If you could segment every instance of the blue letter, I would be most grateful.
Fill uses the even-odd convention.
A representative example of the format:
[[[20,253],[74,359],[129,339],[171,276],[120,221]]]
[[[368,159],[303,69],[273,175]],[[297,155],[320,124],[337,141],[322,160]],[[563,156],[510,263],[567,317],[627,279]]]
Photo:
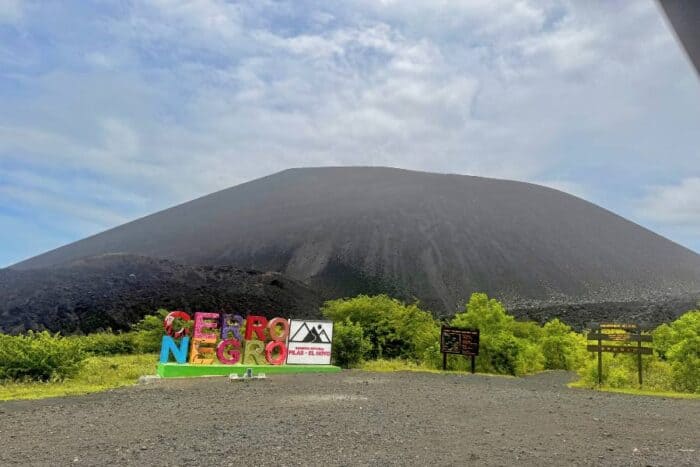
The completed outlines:
[[[173,355],[177,363],[184,364],[187,360],[187,356],[189,340],[188,336],[183,337],[181,340],[179,349],[171,336],[164,335],[163,337],[161,346],[160,363],[168,363],[170,351]]]

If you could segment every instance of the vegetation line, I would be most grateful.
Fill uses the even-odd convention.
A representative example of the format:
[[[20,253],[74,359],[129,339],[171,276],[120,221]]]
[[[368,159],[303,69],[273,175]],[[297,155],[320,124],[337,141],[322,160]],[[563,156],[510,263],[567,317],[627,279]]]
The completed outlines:
[[[325,317],[334,321],[333,358],[335,363],[346,368],[359,368],[371,371],[421,371],[438,372],[442,367],[439,339],[441,324],[464,328],[478,328],[480,332],[480,353],[476,360],[476,372],[484,374],[518,376],[559,369],[578,372],[581,379],[571,387],[596,388],[598,379],[598,366],[595,354],[587,351],[585,334],[577,333],[556,318],[543,325],[515,320],[498,301],[480,292],[472,295],[465,308],[448,321],[441,322],[417,303],[406,304],[385,295],[356,297],[325,302],[321,311]],[[79,394],[135,383],[140,375],[154,373],[163,330],[163,316],[168,312],[160,309],[158,314],[147,316],[126,333],[103,332],[84,336],[63,336],[42,332],[13,336],[0,334],[0,399],[50,397],[56,395]],[[605,390],[635,394],[654,394],[671,397],[678,393],[700,395],[700,309],[686,313],[673,322],[652,330],[654,353],[643,357],[644,387],[639,390],[637,378],[637,356],[629,353],[603,355],[603,386]],[[466,372],[470,363],[462,356],[448,355],[448,370]]]

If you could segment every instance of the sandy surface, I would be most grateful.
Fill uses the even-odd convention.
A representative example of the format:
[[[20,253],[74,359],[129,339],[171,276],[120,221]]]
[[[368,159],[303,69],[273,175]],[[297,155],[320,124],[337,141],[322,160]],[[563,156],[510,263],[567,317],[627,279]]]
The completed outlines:
[[[94,465],[117,464],[140,465],[472,465],[700,465],[700,401],[609,394],[565,388],[569,373],[552,372],[521,379],[483,376],[410,373],[383,374],[349,371],[331,375],[286,375],[248,383],[230,382],[226,379],[170,380],[86,396],[0,403],[0,465]]]

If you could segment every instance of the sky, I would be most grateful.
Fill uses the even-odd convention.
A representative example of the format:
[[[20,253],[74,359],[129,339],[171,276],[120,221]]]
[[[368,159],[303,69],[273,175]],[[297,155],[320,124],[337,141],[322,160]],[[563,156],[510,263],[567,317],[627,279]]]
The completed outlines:
[[[654,1],[480,0],[240,1],[186,0],[43,2],[0,0],[0,267],[206,194],[295,166],[382,166],[520,180],[550,186],[594,202],[700,253],[700,80]]]

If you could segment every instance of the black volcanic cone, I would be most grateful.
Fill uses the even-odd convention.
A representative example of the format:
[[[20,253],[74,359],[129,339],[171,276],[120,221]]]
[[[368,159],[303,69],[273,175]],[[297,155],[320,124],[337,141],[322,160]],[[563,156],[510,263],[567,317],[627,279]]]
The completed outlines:
[[[386,292],[405,299],[417,298],[439,314],[451,314],[475,291],[484,291],[509,303],[573,303],[635,300],[660,294],[681,294],[700,291],[700,256],[695,253],[591,203],[559,191],[532,184],[467,176],[425,173],[386,168],[313,168],[293,169],[230,188],[157,213],[41,255],[13,266],[22,270],[63,264],[84,257],[116,252],[170,259],[181,263],[201,265],[234,265],[241,268],[281,272],[320,290],[326,297],[343,297],[363,293]]]

